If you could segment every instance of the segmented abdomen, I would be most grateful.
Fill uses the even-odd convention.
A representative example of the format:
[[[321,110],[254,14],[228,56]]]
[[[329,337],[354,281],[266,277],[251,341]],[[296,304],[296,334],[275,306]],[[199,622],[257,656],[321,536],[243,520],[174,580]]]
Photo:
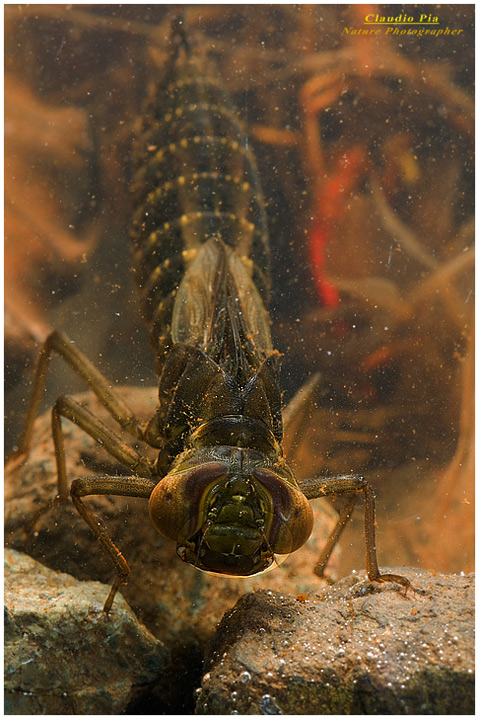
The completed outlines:
[[[144,314],[150,326],[151,341],[158,356],[162,355],[170,345],[170,324],[176,290],[196,250],[209,238],[216,237],[235,250],[236,254],[251,263],[253,280],[263,300],[267,301],[269,281],[269,254],[265,211],[254,159],[239,123],[237,113],[210,67],[182,49],[176,58],[168,63],[164,77],[154,90],[145,110],[143,125],[137,148],[137,171],[134,184],[135,211],[132,234],[134,245],[134,264],[138,283],[142,293]]]

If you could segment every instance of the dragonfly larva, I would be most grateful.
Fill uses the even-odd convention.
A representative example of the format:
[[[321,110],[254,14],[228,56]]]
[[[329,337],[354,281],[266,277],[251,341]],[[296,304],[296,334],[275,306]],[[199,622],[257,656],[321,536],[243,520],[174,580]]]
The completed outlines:
[[[207,59],[189,44],[178,22],[172,32],[172,53],[145,106],[135,154],[137,170],[134,182],[133,262],[159,375],[159,406],[149,422],[141,424],[104,377],[63,333],[52,332],[40,353],[27,420],[18,451],[27,451],[50,357],[55,351],[84,379],[120,426],[159,451],[154,462],[129,446],[71,397],[59,397],[52,410],[52,428],[57,466],[59,501],[71,496],[76,507],[112,559],[118,574],[103,608],[108,612],[118,589],[130,572],[125,558],[82,499],[92,494],[148,498],[151,521],[161,534],[176,541],[178,557],[204,571],[249,577],[270,567],[277,557],[301,548],[311,534],[313,519],[309,499],[336,494],[350,497],[314,571],[321,576],[359,493],[364,493],[367,570],[370,580],[396,582],[408,589],[410,582],[401,576],[380,573],[376,559],[373,492],[362,476],[353,475],[297,481],[284,456],[278,353],[273,349],[267,310],[269,283],[269,250],[264,203],[254,159],[243,134],[236,111]],[[61,418],[71,420],[101,444],[130,471],[125,475],[76,478],[68,488]]]

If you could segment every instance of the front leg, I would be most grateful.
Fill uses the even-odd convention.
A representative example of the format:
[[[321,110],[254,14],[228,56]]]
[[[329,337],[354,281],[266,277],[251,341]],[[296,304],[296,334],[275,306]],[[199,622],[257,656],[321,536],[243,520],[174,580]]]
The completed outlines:
[[[62,417],[66,418],[79,427],[102,446],[114,457],[138,476],[148,478],[156,474],[154,468],[154,462],[143,456],[127,444],[98,418],[71,397],[61,395],[56,401],[53,407],[51,416],[52,432],[57,470],[58,495],[37,511],[28,523],[29,527],[33,528],[41,516],[61,502],[67,501],[69,494],[67,478],[65,446],[62,425]]]
[[[146,498],[148,499],[157,483],[157,480],[132,476],[112,477],[108,476],[78,477],[72,483],[70,493],[78,512],[88,525],[107,552],[115,567],[117,574],[103,608],[106,613],[110,611],[114,598],[121,584],[126,583],[130,570],[127,562],[105,529],[100,518],[85,506],[80,498],[91,495],[109,495]]]
[[[52,410],[52,434],[54,443],[57,469],[59,495],[62,500],[69,496],[68,495],[64,441],[60,418],[64,417],[77,425],[101,445],[114,457],[139,476],[150,477],[153,473],[153,463],[147,458],[143,457],[122,440],[100,420],[72,398],[67,396],[60,396],[56,401]]]
[[[359,493],[364,493],[364,511],[367,573],[370,580],[378,582],[385,582],[390,581],[398,583],[407,589],[414,589],[409,580],[396,574],[380,573],[377,559],[375,533],[375,496],[372,488],[363,476],[357,475],[343,475],[329,478],[316,478],[303,481],[298,485],[308,499],[337,495],[349,495],[350,497],[335,526],[315,567],[314,572],[320,577],[324,577],[324,571],[335,545],[352,514]]]

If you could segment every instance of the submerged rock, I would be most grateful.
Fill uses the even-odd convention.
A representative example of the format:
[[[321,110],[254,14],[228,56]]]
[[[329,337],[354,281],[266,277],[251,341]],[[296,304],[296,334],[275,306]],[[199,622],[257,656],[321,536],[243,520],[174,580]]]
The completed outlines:
[[[109,616],[102,611],[107,587],[97,582],[80,582],[68,575],[50,570],[26,555],[7,549],[5,553],[5,714],[116,714],[124,712],[130,701],[159,678],[169,662],[168,650],[137,619],[123,598],[119,597]]]
[[[197,714],[470,714],[474,712],[474,575],[444,575],[402,568],[417,590],[406,595],[392,584],[379,585],[362,582],[354,575],[329,588],[320,596],[295,598],[274,592],[261,591],[244,596],[223,619],[212,642],[197,703]]]

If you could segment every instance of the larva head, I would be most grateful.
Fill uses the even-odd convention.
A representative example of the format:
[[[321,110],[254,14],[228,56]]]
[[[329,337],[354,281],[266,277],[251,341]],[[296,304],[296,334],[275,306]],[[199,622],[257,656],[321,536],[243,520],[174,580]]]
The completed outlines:
[[[170,474],[162,479],[152,493],[149,504],[150,516],[155,527],[164,536],[177,541],[177,552],[181,559],[205,571],[230,575],[248,576],[264,571],[272,564],[275,554],[285,555],[299,548],[308,538],[312,529],[313,517],[309,502],[296,486],[292,475],[285,465],[272,466],[271,461],[255,451],[224,446],[192,451],[185,456]]]

